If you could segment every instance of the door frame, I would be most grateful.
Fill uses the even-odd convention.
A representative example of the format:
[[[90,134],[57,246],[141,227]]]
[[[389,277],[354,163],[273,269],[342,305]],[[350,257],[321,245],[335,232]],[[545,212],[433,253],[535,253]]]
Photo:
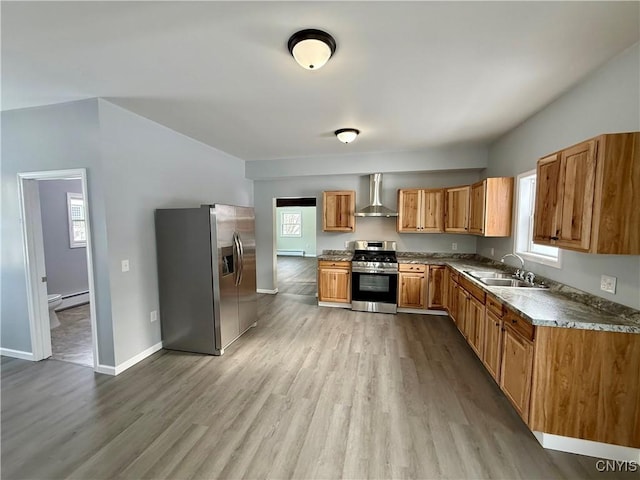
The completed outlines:
[[[42,223],[37,185],[37,180],[81,180],[87,236],[86,249],[92,337],[93,367],[96,372],[99,358],[93,262],[93,244],[92,240],[87,176],[85,167],[74,169],[28,172],[22,172],[17,175],[23,239],[23,243],[30,335],[33,360],[38,361],[51,356],[51,338],[47,294],[41,279],[46,276],[44,260],[44,246],[42,232]]]

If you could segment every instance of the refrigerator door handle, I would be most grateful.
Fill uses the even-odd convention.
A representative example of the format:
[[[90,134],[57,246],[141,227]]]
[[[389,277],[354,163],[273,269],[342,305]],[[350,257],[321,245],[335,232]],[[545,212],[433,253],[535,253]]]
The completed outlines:
[[[235,231],[232,238],[234,250],[235,264],[234,286],[239,286],[240,276],[240,255],[241,257],[240,247],[238,241],[237,233]]]
[[[242,283],[244,267],[244,246],[242,242],[242,240],[239,234],[237,234],[237,240],[239,248],[240,267],[238,285]]]

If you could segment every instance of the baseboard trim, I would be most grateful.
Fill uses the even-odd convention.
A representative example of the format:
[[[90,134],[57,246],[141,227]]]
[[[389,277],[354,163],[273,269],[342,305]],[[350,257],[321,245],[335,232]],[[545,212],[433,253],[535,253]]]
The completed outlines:
[[[629,462],[640,463],[640,449],[629,447],[598,442],[570,437],[561,436],[537,431],[532,431],[538,441],[544,448],[554,450],[583,455],[592,457]]]
[[[120,364],[115,367],[115,375],[118,375],[161,349],[162,349],[162,342],[159,342],[126,361]]]
[[[84,304],[90,303],[89,291],[75,294],[73,294],[62,298],[62,302],[60,306],[55,309],[56,312]]]
[[[278,293],[278,289],[276,288],[271,290],[269,289],[265,289],[257,288],[256,291],[257,293],[270,294],[276,294]]]
[[[5,348],[0,348],[0,355],[25,360],[34,361],[34,357],[32,352],[21,351]]]
[[[116,375],[116,368],[112,366],[110,366],[98,364],[95,368],[94,371],[97,373],[109,375],[114,376]]]

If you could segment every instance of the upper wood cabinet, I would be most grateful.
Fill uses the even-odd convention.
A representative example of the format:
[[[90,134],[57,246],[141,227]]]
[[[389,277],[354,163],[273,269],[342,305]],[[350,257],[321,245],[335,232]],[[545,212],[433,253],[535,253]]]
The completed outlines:
[[[490,237],[511,237],[512,219],[513,193],[514,177],[498,177],[496,178],[487,178],[470,186],[470,208],[469,233]]]
[[[540,159],[537,164],[536,197],[534,220],[534,242],[584,252],[606,254],[640,254],[640,201],[640,132],[602,135]]]
[[[355,191],[325,191],[323,194],[323,231],[351,232],[355,232]]]
[[[444,189],[400,189],[398,192],[398,208],[397,231],[401,233],[439,233],[444,231]]]
[[[445,190],[445,232],[454,233],[468,233],[469,227],[470,190],[470,185],[447,188]]]

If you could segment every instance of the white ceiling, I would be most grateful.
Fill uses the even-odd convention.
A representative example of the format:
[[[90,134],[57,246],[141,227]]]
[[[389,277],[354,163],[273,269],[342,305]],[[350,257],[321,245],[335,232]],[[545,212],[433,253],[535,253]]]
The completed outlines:
[[[246,160],[255,160],[380,151],[416,150],[443,145],[490,141],[523,121],[611,57],[640,40],[640,2],[178,2],[2,2],[2,109],[6,110],[92,97],[103,97],[166,126]],[[297,65],[286,49],[289,35],[302,28],[321,28],[332,34],[338,43],[336,54],[322,70],[308,72]],[[335,128],[354,127],[362,131],[360,138],[350,145],[340,144],[333,135]]]

